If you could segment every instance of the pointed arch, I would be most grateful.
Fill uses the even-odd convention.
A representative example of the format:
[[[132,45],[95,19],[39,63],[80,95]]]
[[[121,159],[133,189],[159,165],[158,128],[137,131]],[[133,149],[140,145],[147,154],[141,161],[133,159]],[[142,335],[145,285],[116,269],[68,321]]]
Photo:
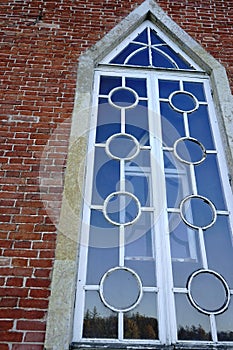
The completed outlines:
[[[89,50],[79,57],[79,61],[76,94],[72,119],[70,145],[61,215],[58,231],[58,239],[54,267],[51,296],[50,301],[45,346],[45,350],[68,350],[72,339],[73,315],[76,285],[76,280],[79,252],[81,225],[81,214],[83,206],[83,190],[86,173],[85,162],[89,132],[92,128],[90,118],[93,111],[91,108],[92,100],[93,74],[99,63],[106,64],[104,59],[110,55],[140,26],[146,21],[150,21],[154,25],[191,60],[203,73],[209,76],[219,125],[228,163],[228,167],[232,172],[233,166],[233,134],[231,120],[233,109],[233,102],[226,73],[224,67],[208,53],[173,21],[169,18],[161,8],[151,0],[146,0]],[[64,284],[67,288],[64,293]]]

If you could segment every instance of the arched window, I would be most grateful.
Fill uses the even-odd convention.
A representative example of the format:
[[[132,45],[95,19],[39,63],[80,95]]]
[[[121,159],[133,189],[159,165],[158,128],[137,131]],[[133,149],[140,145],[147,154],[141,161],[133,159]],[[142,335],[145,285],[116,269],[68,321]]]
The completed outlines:
[[[211,347],[233,349],[233,297],[232,200],[227,167],[231,168],[232,161],[233,139],[229,117],[233,108],[229,85],[224,68],[181,29],[152,0],[146,0],[97,44],[80,57],[77,84],[77,93],[74,110],[61,216],[58,229],[58,239],[46,334],[45,349],[124,348],[183,349],[201,349]]]
[[[95,71],[92,118],[89,144],[82,234],[86,243],[80,246],[79,266],[74,324],[73,346],[112,344],[123,347],[132,345],[151,346],[170,344],[197,346],[205,344],[233,342],[233,301],[233,254],[229,204],[230,195],[227,172],[211,92],[209,77],[200,67],[173,43],[155,26],[149,21],[145,21],[99,63]]]

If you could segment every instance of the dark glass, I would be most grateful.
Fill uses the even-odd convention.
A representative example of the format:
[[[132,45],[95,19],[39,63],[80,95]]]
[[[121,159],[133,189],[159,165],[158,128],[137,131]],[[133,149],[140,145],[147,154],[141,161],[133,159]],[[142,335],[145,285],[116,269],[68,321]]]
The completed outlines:
[[[142,282],[143,286],[152,287],[156,286],[155,264],[155,259],[148,260],[144,260],[139,258],[137,259],[134,258],[130,259],[127,258],[127,260],[125,260],[125,266],[130,268],[134,270],[139,276]]]
[[[172,49],[167,45],[161,47],[162,51],[169,55],[171,59],[173,59],[176,63],[179,69],[194,69],[183,57]]]
[[[195,82],[183,82],[185,91],[187,91],[191,93],[196,97],[198,101],[202,101],[202,102],[206,101],[205,93],[204,91],[204,87],[203,83]]]
[[[218,210],[225,210],[226,208],[222,186],[219,173],[219,169],[217,163],[216,154],[208,154],[206,158],[202,163],[195,167],[195,171],[197,183],[198,193],[206,197],[212,201]],[[209,180],[211,176],[211,181]]]
[[[170,94],[175,91],[178,91],[179,89],[179,81],[165,80],[159,80],[159,86],[160,98],[169,98]]]
[[[139,50],[140,51],[135,52],[133,56],[131,56],[131,57],[127,62],[128,65],[148,66],[149,66],[149,54],[148,47],[144,47]]]
[[[224,307],[226,302],[227,297],[225,287],[221,280],[215,275],[207,271],[198,274],[193,277],[190,287],[190,292],[195,304],[199,306],[203,310],[210,312],[216,312]]]
[[[199,228],[208,226],[209,225],[213,222],[214,214],[213,210],[209,204],[209,203],[204,200],[201,198],[192,197],[192,198],[187,199],[184,203],[182,207],[182,212],[184,217],[188,223]]]
[[[118,265],[119,251],[118,247],[108,248],[99,248],[89,247],[88,253],[87,272],[87,279],[86,284],[91,284],[95,285],[99,284],[102,277],[106,271],[115,266]],[[114,244],[117,245],[116,242],[115,240]]]
[[[172,60],[168,58],[168,57],[161,52],[156,49],[157,48],[152,48],[152,63],[154,67],[167,68],[176,68],[176,67]],[[159,48],[160,50],[162,49],[160,48]]]
[[[127,108],[131,106],[135,103],[136,99],[135,94],[131,91],[125,88],[119,88],[112,93],[111,98],[112,103],[118,107],[123,107]]]
[[[109,306],[114,308],[118,310],[124,310],[133,306],[137,301],[139,297],[140,293],[140,287],[138,281],[135,276],[129,271],[122,268],[119,268],[108,273],[106,277],[103,282],[103,296],[105,301]]]
[[[176,310],[177,316],[178,338],[180,340],[198,340],[207,341],[211,340],[211,334],[210,327],[209,316],[203,314],[199,312],[192,306],[188,300],[186,295],[180,294],[175,294]]]
[[[157,303],[157,296],[153,293],[144,293],[141,301],[139,305],[130,312],[125,313],[124,318],[124,338],[129,339],[159,339],[158,328]]]
[[[112,89],[117,88],[115,87],[121,86],[121,84],[122,78],[120,77],[105,76],[101,76],[100,79],[100,92],[98,92],[102,95],[108,95]]]
[[[151,41],[151,43],[152,45],[163,44],[165,43],[157,34],[154,30],[150,29]]]
[[[232,300],[231,300],[227,310],[223,313],[219,315],[216,316],[216,320],[218,339],[220,341],[233,341],[233,304]]]
[[[117,338],[118,328],[118,320],[117,313],[112,311],[106,307],[104,305],[101,301],[99,295],[98,291],[86,291],[85,309],[84,313],[83,332],[83,338]]]
[[[208,107],[204,105],[199,105],[199,108],[195,111],[189,114],[188,115],[189,121],[190,137],[196,138],[196,139],[204,145],[205,149],[215,149],[214,146],[211,129],[210,128],[208,111]]]
[[[209,268],[214,270],[221,274],[227,282],[232,289],[233,287],[233,252],[231,232],[229,222],[228,216],[218,215],[216,223],[210,228],[206,231],[204,236],[207,254],[208,264]]]
[[[93,179],[93,185],[92,204],[102,204],[106,197],[111,193],[116,191],[120,176],[120,166],[119,161],[115,160],[111,160],[106,153],[104,148],[96,147],[95,154],[94,170]],[[108,175],[111,174],[111,176]]]
[[[136,78],[126,78],[126,86],[130,88],[131,88],[136,91],[139,97],[147,97],[147,90],[146,83],[146,79]]]
[[[91,212],[90,231],[89,241],[83,241],[82,244],[88,244],[89,248],[91,247],[98,248],[114,248],[119,247],[119,228],[116,226],[108,222],[105,218],[103,214],[102,210],[94,210],[94,208]],[[108,251],[106,251],[107,253],[108,255]],[[115,255],[115,250],[114,253]]]
[[[143,43],[148,44],[147,31],[147,29],[144,29],[143,32],[138,35],[133,41],[139,42]]]
[[[196,103],[193,97],[190,95],[184,92],[176,92],[172,97],[171,101],[175,108],[176,108],[185,112],[188,112],[196,108]]]
[[[131,43],[127,45],[116,57],[112,59],[110,63],[124,64],[124,62],[129,55],[137,49],[143,47],[139,44],[135,44]]]
[[[204,158],[204,154],[202,149],[200,145],[196,142],[189,139],[185,139],[187,140],[180,140],[177,144],[176,150],[177,154],[181,159],[182,160],[190,163],[194,163],[202,161]]]
[[[174,110],[170,105],[170,104],[165,102],[161,102],[161,108],[162,124],[162,128],[163,142],[165,146],[173,147],[175,141],[181,137],[185,136],[184,124],[183,119],[183,114]]]

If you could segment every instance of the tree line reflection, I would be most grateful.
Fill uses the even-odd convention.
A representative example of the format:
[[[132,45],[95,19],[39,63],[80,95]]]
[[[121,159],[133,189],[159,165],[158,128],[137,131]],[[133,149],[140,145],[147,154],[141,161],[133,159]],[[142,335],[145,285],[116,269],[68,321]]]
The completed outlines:
[[[84,321],[83,337],[88,338],[118,338],[118,320],[117,313],[113,313],[109,316],[101,316],[98,312],[95,306],[92,311],[88,309],[85,314]],[[132,314],[126,313],[124,316],[124,339],[158,339],[158,322],[156,318],[141,315],[137,312]],[[201,325],[196,326],[192,325],[193,326],[179,326],[178,333],[178,340],[184,340],[211,341],[211,333],[205,331]],[[218,341],[233,341],[233,330],[225,331],[218,332]]]

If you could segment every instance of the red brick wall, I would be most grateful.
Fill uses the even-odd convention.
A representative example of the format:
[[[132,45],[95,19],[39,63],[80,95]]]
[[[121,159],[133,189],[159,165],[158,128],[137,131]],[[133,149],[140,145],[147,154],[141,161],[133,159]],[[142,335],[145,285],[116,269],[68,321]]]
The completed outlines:
[[[0,215],[0,350],[42,350],[46,324],[46,317],[56,239],[56,223],[58,218],[70,125],[70,118],[72,113],[76,80],[77,63],[80,53],[93,45],[142,1],[121,0],[0,0],[0,77],[1,81],[0,132],[1,143],[0,154],[0,204],[1,208]],[[233,45],[232,36],[233,14],[232,1],[216,0],[178,0],[158,0],[157,2],[175,21],[226,67],[231,84],[233,89]]]

